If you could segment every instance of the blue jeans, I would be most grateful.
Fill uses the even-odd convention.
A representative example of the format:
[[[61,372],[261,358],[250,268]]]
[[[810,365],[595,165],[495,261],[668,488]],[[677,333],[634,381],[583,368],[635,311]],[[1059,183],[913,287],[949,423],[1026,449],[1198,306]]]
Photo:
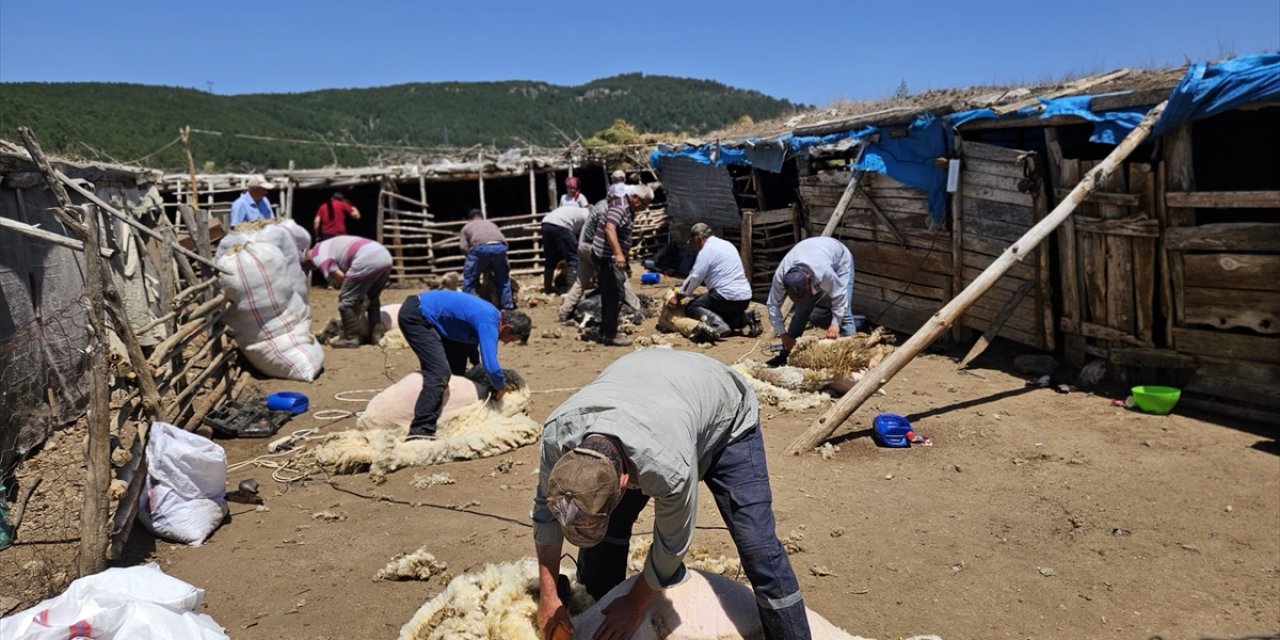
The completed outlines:
[[[831,309],[831,297],[824,294],[811,296],[804,302],[795,304],[787,330],[787,334],[794,338],[798,338],[804,331],[815,308]],[[846,295],[850,305],[845,310],[840,326],[839,336],[850,336],[856,333],[856,325],[854,320],[852,307],[854,278],[851,276],[846,291]]]
[[[791,639],[806,640],[811,637],[804,605],[797,580],[786,552],[776,534],[776,525],[761,430],[757,427],[723,449],[712,461],[702,479],[710,490],[737,549],[744,570],[753,588],[765,638],[771,640]],[[588,592],[598,599],[625,579],[628,550],[633,526],[649,498],[637,490],[628,490],[611,515],[605,538],[596,546],[578,551],[578,578]]]
[[[469,251],[464,262],[462,287],[464,292],[474,294],[480,274],[488,274],[496,290],[501,291],[501,308],[506,309],[514,309],[514,305],[509,274],[509,265],[507,257],[507,248],[505,244],[492,243],[476,246]]]
[[[466,370],[468,361],[479,362],[478,347],[450,340],[440,335],[434,325],[422,316],[419,298],[415,295],[406,299],[398,314],[398,325],[410,347],[418,358],[422,380],[422,387],[415,403],[414,416],[410,424],[409,435],[434,435],[443,405],[443,400],[451,375],[462,375]]]

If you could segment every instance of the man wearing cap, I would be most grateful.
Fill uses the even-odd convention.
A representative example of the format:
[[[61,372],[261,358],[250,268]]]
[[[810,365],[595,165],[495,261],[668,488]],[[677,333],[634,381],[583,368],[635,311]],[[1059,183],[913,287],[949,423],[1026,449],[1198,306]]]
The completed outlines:
[[[572,318],[575,309],[587,290],[594,286],[599,270],[592,255],[594,240],[601,227],[601,221],[608,208],[615,203],[611,198],[601,200],[591,207],[578,237],[578,268],[575,279],[563,299],[559,312],[559,321],[564,322]],[[634,309],[641,309],[641,304],[629,280],[624,282],[623,297],[624,303]],[[627,191],[616,202],[620,205],[625,199]]]
[[[302,266],[319,270],[333,287],[340,287],[338,306],[342,330],[342,337],[328,342],[332,348],[356,348],[364,341],[376,343],[381,314],[380,295],[387,285],[392,266],[392,257],[384,246],[370,239],[354,236],[342,235],[319,242],[305,253]],[[359,327],[359,315],[366,310],[368,320],[368,333],[362,336]]]
[[[335,192],[331,198],[317,208],[313,223],[313,229],[316,237],[320,240],[346,235],[346,219],[359,220],[360,214],[359,209],[352,205],[343,193]]]
[[[586,208],[591,206],[585,195],[580,192],[580,180],[576,177],[571,177],[566,179],[565,184],[566,194],[562,195],[559,202],[559,207],[572,206]]]
[[[607,197],[610,204],[620,204],[626,197],[630,190],[630,186],[626,184],[626,173],[619,169],[612,172],[610,179],[610,184],[607,191]]]
[[[704,283],[708,292],[692,298],[685,308],[685,314],[706,324],[716,339],[721,338],[731,330],[746,328],[747,336],[756,337],[762,332],[758,313],[747,312],[752,295],[750,283],[745,274],[740,254],[732,244],[715,236],[707,224],[699,222],[691,227],[689,244],[697,253],[693,268],[667,303],[672,309]]]
[[[628,253],[631,247],[634,214],[647,209],[653,198],[653,191],[647,185],[637,185],[628,193],[626,204],[609,206],[600,222],[601,229],[597,231],[593,244],[592,255],[598,270],[598,286],[601,298],[600,343],[611,346],[630,346],[631,340],[617,334],[622,293],[625,289],[629,274]]]
[[[809,638],[808,624],[798,583],[776,531],[756,397],[748,382],[738,373],[704,354],[657,349],[634,352],[616,360],[593,381],[556,408],[547,418],[541,440],[541,465],[532,514],[541,588],[537,621],[542,631],[571,623],[555,588],[564,538],[578,547],[578,579],[597,600],[624,580],[633,524],[650,498],[655,504],[653,541],[641,575],[629,592],[610,604],[597,637],[629,638],[656,594],[687,579],[683,558],[690,547],[695,527],[699,481],[705,482],[736,545],[744,571],[752,585],[766,639]]]
[[[826,338],[854,335],[855,327],[851,307],[855,272],[853,256],[843,242],[829,237],[812,237],[797,243],[784,257],[776,270],[766,305],[770,323],[782,341],[784,350],[789,353],[798,337],[802,334],[816,306],[821,303],[830,307],[831,320],[826,332]],[[795,304],[790,325],[784,328],[781,306],[785,297],[791,299]]]
[[[480,361],[487,374],[496,400],[500,400],[504,394],[505,375],[498,359],[498,344],[519,341],[526,344],[531,331],[531,320],[523,312],[508,310],[500,311],[490,303],[473,295],[440,288],[408,297],[401,306],[398,317],[398,325],[419,361],[422,378],[422,388],[415,403],[414,416],[410,424],[409,437],[434,438],[450,376],[464,374],[469,362]]]
[[[264,178],[259,177],[252,180],[246,189],[232,205],[230,216],[230,224],[232,228],[242,223],[262,219],[272,219],[274,215],[271,205],[265,196],[270,190],[274,189],[274,184]]]
[[[509,310],[515,308],[510,279],[506,239],[496,224],[484,218],[483,212],[479,209],[472,209],[469,213],[469,221],[461,228],[459,240],[460,248],[466,256],[464,263],[462,290],[468,294],[475,293],[480,275],[487,273],[496,290],[500,293],[501,308]]]
[[[541,232],[544,254],[543,293],[548,294],[555,292],[554,285],[554,270],[562,259],[566,265],[568,281],[574,282],[579,262],[577,239],[590,213],[589,209],[575,206],[562,206],[548,213],[544,218],[541,225]]]

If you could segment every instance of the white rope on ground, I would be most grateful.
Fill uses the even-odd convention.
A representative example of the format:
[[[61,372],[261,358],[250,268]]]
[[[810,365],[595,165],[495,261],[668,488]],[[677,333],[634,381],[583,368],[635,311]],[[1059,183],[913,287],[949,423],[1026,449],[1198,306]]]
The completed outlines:
[[[227,465],[228,473],[251,467],[272,469],[271,479],[284,484],[288,484],[305,480],[310,477],[310,472],[292,466],[295,461],[292,457],[306,447],[304,444],[282,451],[264,454],[250,459]],[[292,432],[289,436],[293,441],[298,442],[319,438],[317,428],[304,428]],[[281,462],[280,458],[287,458]]]
[[[757,338],[751,349],[735,360],[734,364],[738,364],[740,363],[753,353],[754,353],[759,346],[763,338]]]
[[[334,395],[334,399],[344,402],[368,402],[373,398],[354,398],[344,397],[345,395],[354,394],[376,394],[384,390],[386,388],[377,388],[375,389],[362,389],[342,391]]]
[[[532,394],[551,393],[571,391],[576,391],[582,388],[580,387],[567,387],[565,388],[561,388],[541,390],[531,390],[530,393]]]
[[[327,409],[318,411],[312,413],[312,418],[318,420],[330,421],[343,419],[355,415],[353,412],[340,409]]]

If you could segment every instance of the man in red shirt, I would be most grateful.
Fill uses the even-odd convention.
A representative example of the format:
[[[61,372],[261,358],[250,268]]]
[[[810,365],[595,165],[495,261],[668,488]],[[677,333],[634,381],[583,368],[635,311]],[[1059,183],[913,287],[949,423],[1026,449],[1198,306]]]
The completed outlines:
[[[314,233],[317,242],[342,235],[347,235],[346,221],[348,217],[354,220],[360,220],[360,213],[341,192],[335,192],[331,199],[320,205],[315,214],[313,225]]]

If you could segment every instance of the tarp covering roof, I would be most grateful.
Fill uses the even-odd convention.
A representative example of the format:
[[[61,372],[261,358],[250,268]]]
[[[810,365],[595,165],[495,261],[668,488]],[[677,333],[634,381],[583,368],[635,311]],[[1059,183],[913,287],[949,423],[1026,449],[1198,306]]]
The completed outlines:
[[[651,164],[660,171],[664,158],[683,157],[703,164],[752,166],[773,171],[782,164],[776,153],[763,155],[754,150],[762,147],[772,149],[784,144],[788,155],[799,155],[849,140],[867,140],[869,147],[856,168],[883,173],[907,185],[928,191],[931,217],[940,221],[945,212],[945,171],[934,162],[954,152],[953,130],[967,123],[985,119],[1052,118],[1056,116],[1073,116],[1096,124],[1090,141],[1115,145],[1140,122],[1150,105],[1164,99],[1154,92],[1146,105],[1093,109],[1096,98],[1117,95],[1118,91],[1106,93],[1048,97],[1003,114],[991,107],[940,113],[928,109],[918,113],[904,131],[895,121],[892,135],[877,135],[889,128],[870,123],[823,135],[797,136],[802,127],[768,138],[755,137],[676,147],[661,146],[650,155]],[[1191,65],[1168,97],[1169,103],[1155,131],[1161,134],[1183,123],[1210,116],[1244,104],[1280,97],[1280,54],[1260,54],[1236,58],[1219,63],[1200,63]],[[904,113],[889,114],[885,120],[900,120]]]

